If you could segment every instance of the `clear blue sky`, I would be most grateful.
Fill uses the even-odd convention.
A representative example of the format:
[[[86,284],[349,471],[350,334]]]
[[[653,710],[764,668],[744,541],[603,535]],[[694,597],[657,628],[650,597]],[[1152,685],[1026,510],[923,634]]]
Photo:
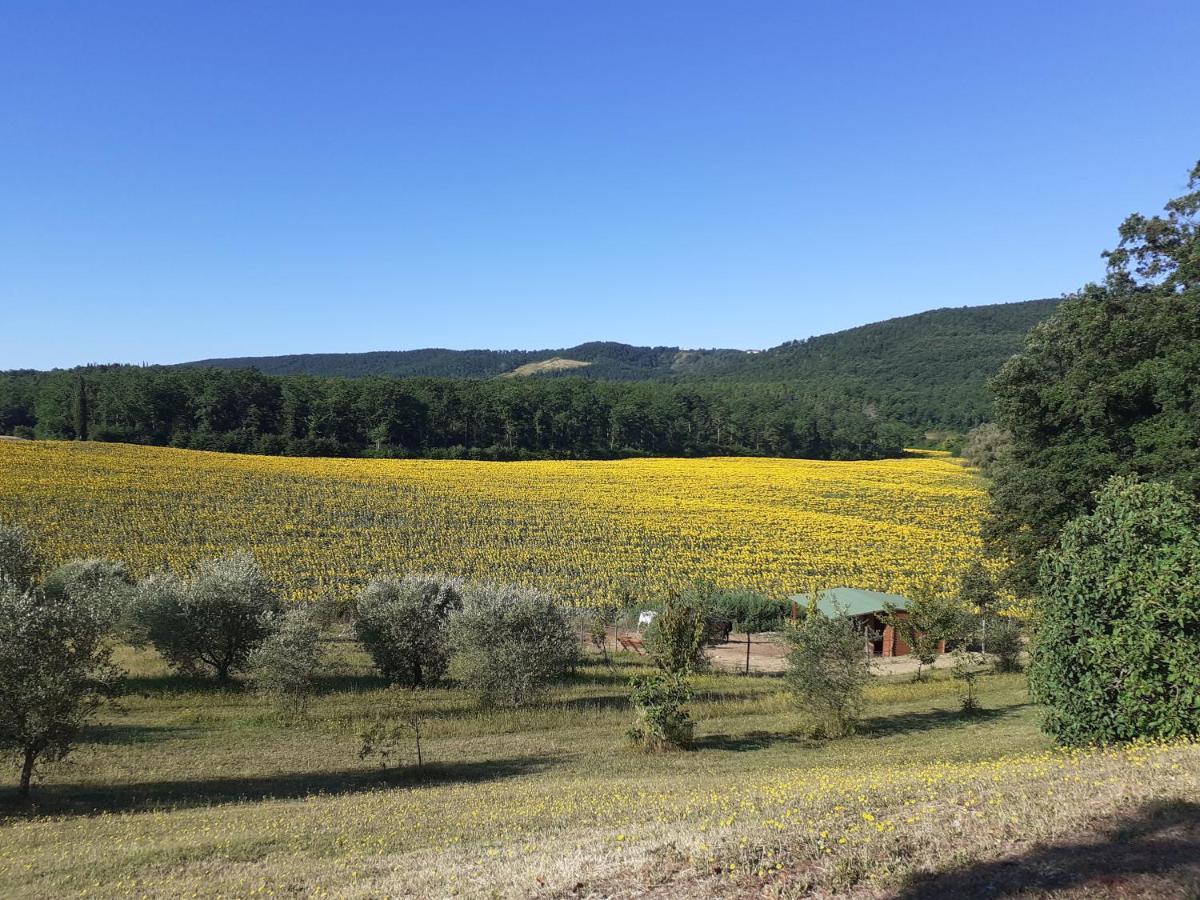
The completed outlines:
[[[88,361],[170,362],[212,356],[423,347],[539,348],[599,339],[667,345],[758,347],[928,308],[1057,296],[1103,274],[1100,256],[1126,212],[1155,210],[1179,192],[1200,151],[1200,2],[1001,2],[563,2],[145,3],[0,0],[0,368],[72,365]]]

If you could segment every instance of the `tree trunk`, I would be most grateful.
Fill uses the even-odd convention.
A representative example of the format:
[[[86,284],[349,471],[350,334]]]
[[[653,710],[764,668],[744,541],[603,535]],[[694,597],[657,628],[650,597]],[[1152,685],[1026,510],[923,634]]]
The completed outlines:
[[[750,675],[751,638],[751,632],[746,632],[746,651],[745,674]]]
[[[28,800],[30,794],[31,780],[37,755],[35,751],[27,748],[24,752],[24,758],[20,778],[20,783],[19,796],[22,801]]]

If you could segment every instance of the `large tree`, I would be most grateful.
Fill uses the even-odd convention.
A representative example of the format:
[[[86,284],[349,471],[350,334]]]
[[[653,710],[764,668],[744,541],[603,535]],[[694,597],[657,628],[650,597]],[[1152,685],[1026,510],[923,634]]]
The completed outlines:
[[[1200,532],[1200,506],[1172,484],[1117,477],[1098,493],[1095,512],[1074,519],[1042,561],[1030,682],[1034,696],[1047,706],[1045,729],[1061,742],[1072,745],[1131,740],[1144,737],[1171,738],[1200,733]]]
[[[1012,434],[1012,448],[994,468],[990,514],[983,530],[992,550],[1011,559],[1010,584],[1021,593],[1033,593],[1039,552],[1051,546],[1068,520],[1093,509],[1095,492],[1113,475],[1128,474],[1167,479],[1194,497],[1200,490],[1200,163],[1191,174],[1188,194],[1167,203],[1167,216],[1130,216],[1122,226],[1120,247],[1106,254],[1110,269],[1105,285],[1090,285],[1063,303],[1055,316],[1032,330],[1021,353],[1010,360],[994,381],[997,421]]]

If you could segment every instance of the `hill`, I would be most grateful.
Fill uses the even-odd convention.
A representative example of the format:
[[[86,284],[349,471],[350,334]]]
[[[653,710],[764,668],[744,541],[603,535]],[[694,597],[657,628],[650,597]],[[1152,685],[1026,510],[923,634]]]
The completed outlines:
[[[1055,312],[1059,300],[1048,299],[982,306],[937,309],[784,344],[760,352],[726,349],[682,349],[678,347],[641,347],[612,342],[592,342],[569,348],[541,350],[458,350],[438,349],[206,359],[182,365],[226,369],[255,368],[267,375],[361,376],[491,378],[501,376],[563,377],[625,381],[722,381],[785,384],[823,394],[840,393],[862,400],[887,417],[908,423],[965,427],[987,418],[991,406],[985,383],[1020,346],[1029,329]]]

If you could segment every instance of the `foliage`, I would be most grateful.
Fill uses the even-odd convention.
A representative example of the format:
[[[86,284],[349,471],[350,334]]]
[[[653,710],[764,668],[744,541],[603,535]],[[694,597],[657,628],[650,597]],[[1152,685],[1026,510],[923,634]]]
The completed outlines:
[[[392,682],[407,687],[421,687],[435,684],[445,675],[449,662],[449,617],[462,608],[461,583],[456,580],[423,575],[408,575],[398,579],[373,581],[360,593],[355,607],[354,628],[356,635],[371,655],[381,673]]]
[[[251,652],[272,632],[275,617],[281,610],[280,602],[270,581],[250,554],[239,553],[200,564],[189,582],[171,573],[154,574],[140,583],[134,609],[134,617],[141,635],[152,644],[169,663],[181,671],[189,673],[208,668],[220,681],[227,681],[233,672],[244,668]]]
[[[413,742],[415,760],[418,767],[423,766],[422,738],[428,716],[425,699],[420,691],[393,684],[389,687],[386,698],[380,703],[369,724],[360,734],[361,743],[359,753],[360,761],[373,757],[378,759],[381,767],[386,769],[390,761],[395,760],[394,765],[399,766],[403,754],[402,746],[410,737]]]
[[[1021,654],[1024,648],[1023,633],[1021,625],[1016,619],[1004,616],[989,618],[986,623],[986,638],[985,651],[995,659],[995,671],[1002,673],[1016,673],[1022,671]]]
[[[687,676],[679,672],[658,670],[648,674],[636,676],[632,679],[631,702],[635,710],[636,720],[628,733],[630,740],[642,749],[653,751],[687,748],[692,745],[694,726],[685,707],[691,696],[691,687]]]
[[[919,660],[915,679],[919,681],[923,678],[923,667],[934,664],[941,644],[966,639],[974,629],[975,621],[969,610],[963,606],[959,598],[937,579],[926,579],[915,583],[910,587],[908,607],[901,609],[887,603],[881,618],[885,624],[892,626],[898,636],[910,646],[912,654]]]
[[[787,604],[770,598],[764,594],[749,588],[737,588],[721,592],[713,599],[713,609],[732,623],[733,630],[746,633],[746,645],[745,673],[749,675],[752,635],[764,632],[774,631],[781,627],[787,615],[789,608]]]
[[[971,652],[959,647],[954,652],[954,664],[951,670],[951,676],[962,684],[961,709],[964,714],[974,714],[981,709],[977,694],[977,680],[986,671],[982,654]]]
[[[0,521],[0,583],[7,582],[22,590],[28,589],[34,582],[42,570],[44,564],[40,554],[28,530],[20,526],[10,524]]]
[[[1013,443],[1012,435],[1000,425],[988,422],[977,426],[966,433],[961,454],[972,465],[979,469],[986,476],[990,477],[1001,463],[1007,460],[1012,453]]]
[[[529,705],[541,695],[552,680],[565,674],[576,662],[578,647],[577,635],[557,603],[547,595],[531,589],[500,585],[472,585],[463,592],[463,610],[451,619],[451,640],[458,676],[465,686],[476,692],[483,706],[519,707]]]
[[[25,589],[10,581],[0,581],[0,752],[16,754],[21,764],[20,797],[27,798],[36,765],[62,759],[70,753],[81,731],[101,703],[118,691],[121,672],[113,665],[108,635],[113,625],[112,608],[106,599],[78,589],[57,590],[53,598],[38,585]],[[52,572],[58,583],[79,586],[80,582]]]
[[[823,733],[831,737],[846,736],[854,731],[863,706],[865,688],[870,677],[869,662],[865,647],[868,636],[852,619],[840,613],[832,616],[814,613],[789,626],[786,632],[791,648],[787,661],[786,681],[796,701],[816,722]]]
[[[960,579],[957,597],[958,605],[967,610],[976,610],[982,615],[987,615],[995,609],[1000,599],[994,580],[986,567],[978,560],[974,560],[964,571]]]
[[[1008,580],[1017,591],[1030,596],[1037,582],[1038,552],[1053,546],[1066,522],[1093,509],[1095,493],[1115,474],[1170,480],[1192,497],[1200,495],[1200,416],[1196,415],[1200,386],[1200,292],[1194,260],[1200,259],[1200,233],[1197,229],[1197,182],[1194,171],[1190,194],[1169,202],[1167,218],[1132,216],[1121,226],[1122,247],[1109,253],[1110,274],[1105,286],[1090,285],[1063,303],[1054,317],[1032,330],[1021,353],[1005,364],[994,383],[997,422],[1012,434],[1013,449],[993,472],[991,509],[983,534],[996,555],[1013,560]]]
[[[1031,692],[1048,707],[1044,728],[1061,743],[1073,745],[1200,734],[1200,543],[1200,509],[1188,495],[1170,484],[1117,476],[1098,494],[1095,510],[1070,522],[1057,545],[1045,555],[1039,581],[1035,638],[1030,672]]]
[[[4,442],[0,447],[0,516],[36,529],[45,555],[53,564],[77,556],[120,557],[139,578],[167,566],[181,572],[214,555],[250,549],[289,600],[357,596],[373,572],[451,572],[468,580],[519,583],[549,591],[574,606],[634,602],[684,591],[694,578],[747,586],[776,597],[811,587],[846,584],[902,593],[909,577],[931,571],[952,578],[980,553],[978,529],[986,497],[976,478],[959,465],[934,454],[850,465],[767,459],[658,460],[533,462],[514,467],[465,461],[286,459],[95,443]]]
[[[247,656],[247,666],[251,681],[258,692],[269,697],[289,712],[302,713],[316,686],[316,678],[321,664],[320,629],[311,609],[296,607],[278,614],[269,634]]]
[[[708,632],[709,608],[699,600],[685,595],[669,602],[648,628],[642,644],[657,667],[666,673],[682,676],[705,670],[709,665],[705,653],[705,638]]]

